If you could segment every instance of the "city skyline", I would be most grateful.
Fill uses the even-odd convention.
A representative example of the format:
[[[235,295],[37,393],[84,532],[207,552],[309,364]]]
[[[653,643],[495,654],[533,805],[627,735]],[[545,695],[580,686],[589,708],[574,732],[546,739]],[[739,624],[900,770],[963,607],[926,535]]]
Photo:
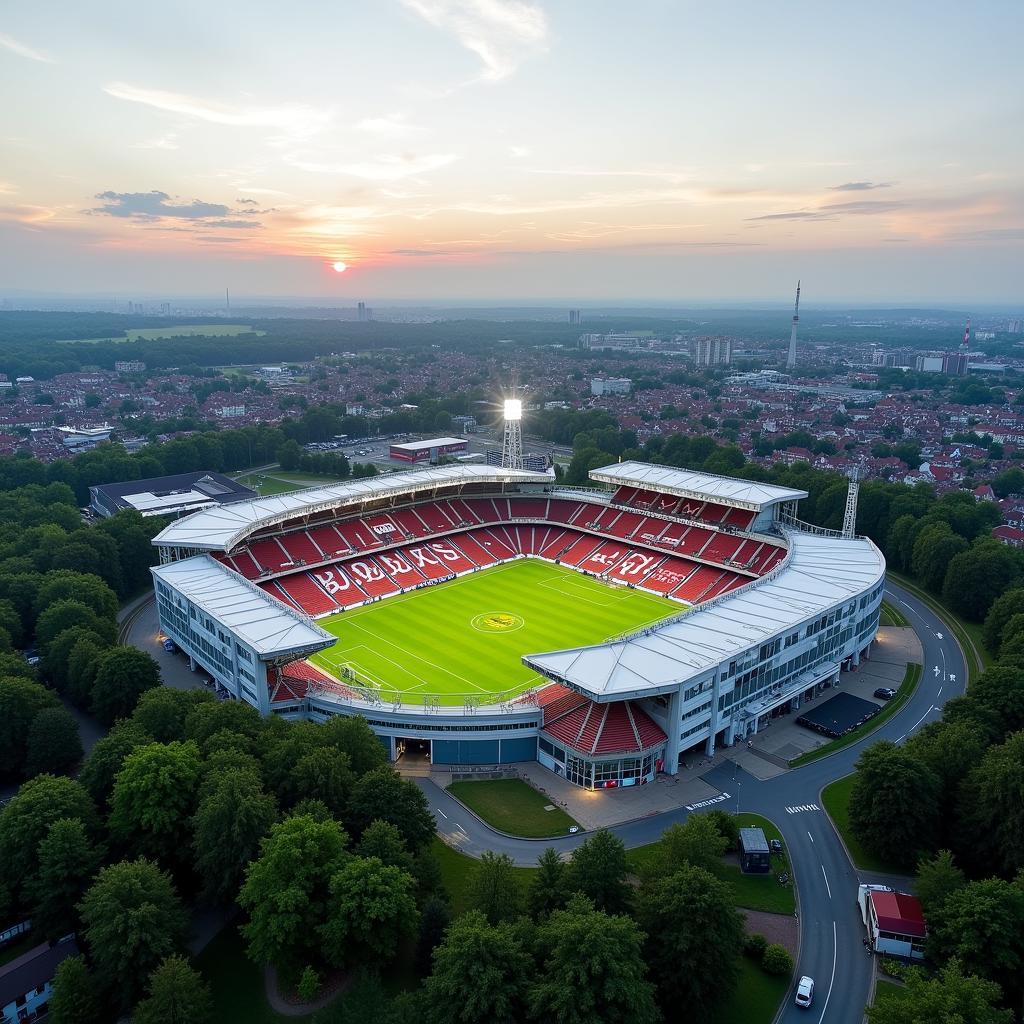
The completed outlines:
[[[1014,47],[1024,22],[1020,6],[994,0],[971,8],[866,4],[855,19],[800,2],[778,11],[741,3],[729,14],[654,0],[631,6],[497,0],[391,0],[368,8],[331,10],[300,3],[285,18],[271,5],[177,3],[172,20],[114,1],[84,10],[62,2],[58,13],[15,4],[0,22],[0,82],[11,97],[0,136],[0,293],[198,295],[329,297],[343,303],[386,301],[785,301],[799,276],[808,282],[808,303],[1009,303],[1018,298],[1024,219],[1019,124],[1024,78]]]

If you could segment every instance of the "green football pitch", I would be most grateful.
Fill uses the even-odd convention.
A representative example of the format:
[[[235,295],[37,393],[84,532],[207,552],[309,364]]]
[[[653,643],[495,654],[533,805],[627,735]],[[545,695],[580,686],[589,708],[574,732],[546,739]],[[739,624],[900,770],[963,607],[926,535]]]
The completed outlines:
[[[473,698],[485,703],[513,697],[543,680],[520,660],[522,655],[598,643],[647,626],[683,610],[680,604],[642,591],[625,589],[540,560],[520,559],[319,620],[317,624],[338,637],[338,643],[309,659],[338,679],[373,688],[382,700],[421,704],[428,696],[445,705],[460,705]]]

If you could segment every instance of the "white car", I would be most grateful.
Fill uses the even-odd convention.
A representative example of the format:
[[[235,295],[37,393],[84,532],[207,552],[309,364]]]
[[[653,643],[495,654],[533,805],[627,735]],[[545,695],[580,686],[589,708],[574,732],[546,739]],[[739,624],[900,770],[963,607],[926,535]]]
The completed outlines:
[[[809,1008],[812,1004],[814,992],[814,982],[812,978],[808,976],[802,976],[799,981],[796,992],[795,1001],[796,1006],[803,1008]]]

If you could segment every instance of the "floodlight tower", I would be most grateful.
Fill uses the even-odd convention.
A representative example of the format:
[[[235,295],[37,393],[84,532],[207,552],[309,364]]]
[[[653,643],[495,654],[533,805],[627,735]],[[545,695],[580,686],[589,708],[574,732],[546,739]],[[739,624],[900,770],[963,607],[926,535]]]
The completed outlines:
[[[792,319],[791,335],[786,366],[787,370],[796,368],[797,350],[797,328],[799,319],[800,282],[798,279],[794,312]]]
[[[860,481],[862,470],[860,465],[856,465],[849,470],[847,474],[849,480],[842,532],[843,539],[851,539],[855,537],[857,510]]]
[[[509,398],[504,401],[504,430],[502,452],[502,467],[508,469],[516,469],[521,470],[523,466],[523,452],[521,422],[522,418],[522,400],[515,398]]]

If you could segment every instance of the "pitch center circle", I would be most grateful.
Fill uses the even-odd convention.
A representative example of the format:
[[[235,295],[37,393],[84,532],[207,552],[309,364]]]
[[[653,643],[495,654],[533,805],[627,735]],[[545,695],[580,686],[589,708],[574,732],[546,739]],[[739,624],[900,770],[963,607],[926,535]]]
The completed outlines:
[[[506,633],[515,631],[524,627],[525,621],[522,617],[513,613],[501,611],[494,611],[475,615],[471,621],[473,628],[481,632],[492,633]]]

